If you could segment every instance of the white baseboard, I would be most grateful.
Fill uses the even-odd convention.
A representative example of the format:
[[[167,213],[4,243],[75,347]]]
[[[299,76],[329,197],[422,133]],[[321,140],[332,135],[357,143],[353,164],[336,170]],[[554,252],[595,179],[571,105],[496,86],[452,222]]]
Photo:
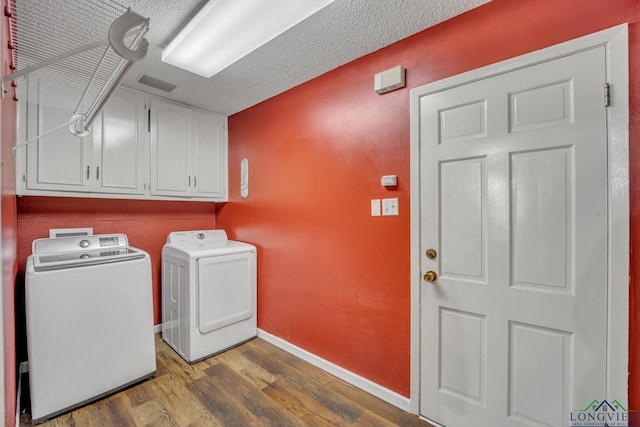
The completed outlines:
[[[154,325],[154,334],[159,333],[162,331],[162,324],[156,324],[158,325]]]
[[[442,425],[428,419],[422,416],[419,416],[419,418],[423,421],[424,421],[429,424],[435,427],[446,427]]]
[[[331,374],[383,400],[405,411],[413,413],[409,398],[403,396],[350,371],[296,346],[286,341],[258,328],[258,337],[259,337]]]

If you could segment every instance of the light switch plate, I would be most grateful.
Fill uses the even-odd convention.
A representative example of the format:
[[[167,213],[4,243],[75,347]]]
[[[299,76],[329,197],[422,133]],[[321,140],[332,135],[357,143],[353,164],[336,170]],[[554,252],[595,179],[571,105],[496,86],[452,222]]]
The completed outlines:
[[[387,199],[382,199],[382,215],[385,216],[395,216],[399,215],[398,200],[397,198],[391,198]]]
[[[381,216],[381,206],[380,199],[372,199],[371,202],[371,216]]]

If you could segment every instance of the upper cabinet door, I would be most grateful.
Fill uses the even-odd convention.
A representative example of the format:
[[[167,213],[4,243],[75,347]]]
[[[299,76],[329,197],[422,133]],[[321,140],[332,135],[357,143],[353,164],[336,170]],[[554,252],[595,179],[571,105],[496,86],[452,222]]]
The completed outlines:
[[[146,172],[146,152],[145,135],[147,118],[145,108],[144,98],[131,92],[119,91],[109,99],[98,119],[94,124],[94,162],[95,166],[91,178],[94,182],[93,191],[111,193],[138,194],[144,194],[144,188]]]
[[[89,178],[91,173],[92,141],[91,135],[85,138],[80,138],[71,134],[67,127],[63,127],[43,137],[27,146],[27,188],[39,190],[78,191],[89,191]],[[26,139],[30,139],[43,134],[69,121],[74,113],[53,106],[42,104],[38,105],[29,103],[27,107],[27,130]]]
[[[153,99],[151,103],[151,195],[178,196],[188,196],[190,188],[193,183],[194,177],[190,175],[191,135],[191,110],[178,105]]]
[[[228,187],[227,168],[228,155],[227,140],[227,117],[202,111],[125,89],[119,89],[109,100],[94,122],[90,133],[84,139],[71,134],[66,125],[49,134],[44,134],[69,121],[73,112],[53,101],[38,103],[19,102],[18,144],[22,145],[16,154],[16,193],[22,195],[37,195],[122,198],[131,199],[174,199],[187,198],[200,201],[228,201]],[[27,141],[35,139],[39,134],[44,136],[25,145]]]
[[[192,173],[194,177],[194,182],[192,188],[192,194],[196,197],[211,197],[227,199],[227,119],[223,116],[194,110],[192,114],[194,152]]]

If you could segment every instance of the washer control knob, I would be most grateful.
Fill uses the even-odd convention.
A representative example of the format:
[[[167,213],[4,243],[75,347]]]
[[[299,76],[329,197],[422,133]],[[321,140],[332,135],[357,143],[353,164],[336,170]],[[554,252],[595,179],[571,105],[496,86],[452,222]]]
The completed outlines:
[[[90,242],[88,240],[84,239],[80,241],[79,246],[83,248],[87,248],[89,246]]]
[[[80,259],[85,259],[90,258],[90,255],[88,254],[82,254],[80,257]]]
[[[205,236],[205,234],[203,233],[199,233],[198,232],[197,237],[200,240],[204,240]]]

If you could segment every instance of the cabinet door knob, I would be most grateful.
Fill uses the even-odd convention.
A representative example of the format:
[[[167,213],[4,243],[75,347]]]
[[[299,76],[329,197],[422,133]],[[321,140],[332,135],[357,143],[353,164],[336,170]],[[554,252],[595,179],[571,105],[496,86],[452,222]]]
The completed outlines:
[[[90,166],[87,166],[86,176],[87,180],[90,179]]]

